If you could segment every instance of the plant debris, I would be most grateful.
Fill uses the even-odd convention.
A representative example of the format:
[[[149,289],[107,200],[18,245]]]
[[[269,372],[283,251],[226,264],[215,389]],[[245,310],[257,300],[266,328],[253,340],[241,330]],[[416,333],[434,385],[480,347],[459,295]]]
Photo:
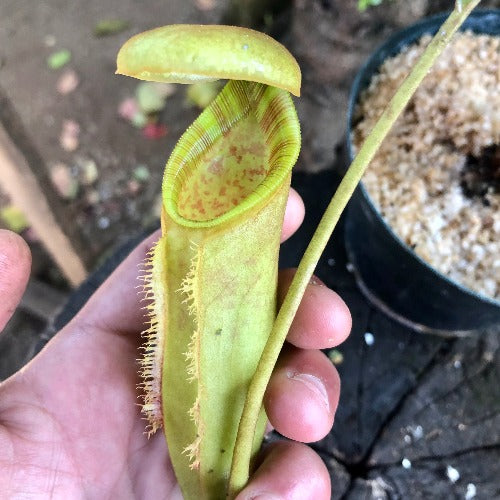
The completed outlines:
[[[118,113],[120,117],[128,121],[131,121],[135,114],[140,112],[139,107],[137,101],[134,97],[128,97],[121,101],[118,107]]]
[[[63,95],[66,95],[72,92],[78,87],[79,83],[79,79],[75,71],[71,69],[69,69],[64,71],[64,72],[59,78],[56,85],[56,88],[59,93]]]
[[[338,350],[337,349],[333,349],[328,352],[328,356],[330,360],[334,365],[339,365],[343,363],[344,357],[342,353]]]
[[[0,209],[0,218],[9,230],[14,231],[12,232],[20,233],[30,227],[29,223],[23,212],[19,208],[12,204],[11,204]]]
[[[80,126],[73,120],[64,120],[63,122],[61,135],[60,136],[60,144],[62,148],[66,151],[71,152],[75,151],[79,147],[79,142]]]
[[[136,100],[141,111],[145,114],[155,113],[164,109],[166,96],[162,93],[158,84],[153,82],[140,82],[136,89]]]
[[[94,28],[94,35],[97,37],[104,37],[114,35],[126,30],[130,27],[130,23],[127,21],[119,19],[103,19],[96,24]]]
[[[99,176],[99,171],[97,165],[94,160],[89,158],[78,157],[76,160],[76,165],[80,173],[80,177],[81,183],[85,186],[90,186],[94,184],[98,180]]]
[[[133,171],[133,176],[135,180],[141,183],[145,183],[145,182],[149,181],[151,175],[149,169],[146,165],[140,164],[135,167]]]
[[[71,53],[68,49],[63,49],[52,53],[47,59],[47,64],[50,69],[56,70],[61,68],[71,61]]]
[[[220,91],[222,86],[218,80],[214,82],[200,82],[189,85],[186,91],[186,100],[189,105],[193,105],[201,109],[205,108],[213,101]]]
[[[65,163],[56,163],[50,170],[50,179],[57,192],[63,199],[72,200],[76,198],[79,188],[79,184],[76,178],[72,175],[71,170]]]
[[[146,138],[151,139],[159,139],[167,135],[168,130],[165,124],[157,123],[147,123],[143,129],[143,134]]]
[[[165,124],[160,123],[160,114],[164,110],[167,98],[175,92],[175,86],[167,83],[145,82],[140,82],[136,88],[135,96],[126,98],[118,105],[118,112],[119,116],[143,131],[143,135],[149,139],[157,139],[163,137],[168,133],[168,129]]]

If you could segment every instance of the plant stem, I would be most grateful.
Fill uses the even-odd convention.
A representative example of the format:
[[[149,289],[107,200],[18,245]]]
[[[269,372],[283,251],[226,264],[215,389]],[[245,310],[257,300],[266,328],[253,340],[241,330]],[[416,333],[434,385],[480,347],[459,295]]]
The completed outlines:
[[[257,419],[267,385],[300,302],[321,255],[345,207],[367,167],[384,139],[422,81],[454,34],[480,0],[464,0],[457,2],[453,11],[434,37],[409,75],[403,82],[369,135],[346,173],[325,212],[305,252],[279,312],[249,388],[239,426],[229,482],[228,497],[233,499],[248,481],[252,446]]]

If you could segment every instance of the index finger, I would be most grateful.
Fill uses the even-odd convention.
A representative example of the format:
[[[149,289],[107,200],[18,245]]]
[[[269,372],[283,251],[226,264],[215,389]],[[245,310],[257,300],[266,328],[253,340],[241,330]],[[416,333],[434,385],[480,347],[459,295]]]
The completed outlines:
[[[308,349],[324,349],[336,346],[344,341],[350,333],[352,322],[350,312],[347,306],[337,293],[325,286],[318,278],[314,276],[305,291],[287,337],[287,341],[299,348]],[[295,269],[285,269],[280,272],[278,295],[279,304],[283,301],[295,273]]]
[[[4,328],[20,301],[28,282],[31,265],[31,255],[28,246],[22,238],[13,232],[5,230],[0,230],[0,331]]]

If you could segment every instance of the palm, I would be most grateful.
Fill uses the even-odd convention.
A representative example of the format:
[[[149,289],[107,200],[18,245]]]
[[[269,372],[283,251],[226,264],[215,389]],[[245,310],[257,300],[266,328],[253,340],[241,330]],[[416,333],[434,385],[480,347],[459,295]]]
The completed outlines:
[[[52,494],[54,498],[172,498],[175,482],[162,433],[148,440],[144,433],[145,423],[140,417],[135,388],[137,347],[131,339],[111,331],[99,331],[95,327],[82,325],[77,324],[63,331],[52,347],[35,360],[24,376],[13,377],[5,386],[2,400],[14,401],[8,406],[0,405],[1,416],[6,425],[7,455],[13,458],[16,465],[10,471],[18,480],[10,481],[22,490],[45,498]],[[12,399],[8,397],[11,390],[17,397]],[[9,422],[15,422],[15,427],[9,428]]]

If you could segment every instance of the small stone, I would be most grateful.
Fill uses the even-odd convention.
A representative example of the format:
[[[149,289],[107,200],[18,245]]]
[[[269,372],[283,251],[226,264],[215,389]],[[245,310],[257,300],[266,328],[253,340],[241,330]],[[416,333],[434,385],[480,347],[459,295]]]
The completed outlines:
[[[92,189],[86,193],[86,200],[89,205],[94,206],[98,204],[100,200],[100,196],[98,191],[94,189]]]
[[[373,334],[369,332],[367,332],[364,334],[364,338],[365,342],[368,346],[372,346],[374,344],[375,340],[375,338]]]
[[[79,168],[81,172],[81,180],[82,184],[86,186],[90,186],[98,180],[99,176],[99,172],[96,164],[94,160],[90,159],[80,158],[77,162]]]
[[[403,439],[406,444],[411,444],[412,442],[411,436],[407,434],[406,434]]]
[[[354,272],[355,269],[353,264],[349,262],[346,265],[346,267],[347,271],[351,273]]]
[[[99,228],[103,230],[108,228],[110,225],[110,221],[108,217],[107,217],[104,216],[99,218],[97,224]]]
[[[477,491],[477,490],[476,486],[472,483],[468,483],[465,495],[465,500],[471,500],[476,497]]]
[[[79,139],[80,127],[75,121],[71,120],[64,120],[60,137],[60,144],[62,148],[66,151],[71,152],[75,151],[79,145]]]
[[[195,4],[198,9],[202,11],[210,11],[214,9],[216,5],[216,0],[195,0]]]
[[[141,183],[143,183],[147,182],[150,178],[150,173],[149,169],[146,165],[140,164],[133,170],[133,176],[135,180]]]
[[[327,262],[329,266],[333,267],[335,264],[335,259],[331,258],[329,258]]]
[[[455,369],[460,369],[462,366],[462,364],[460,360],[455,360],[453,364],[453,365]]]
[[[133,117],[139,112],[139,106],[136,99],[132,97],[129,97],[120,102],[118,109],[118,113],[120,117],[128,121],[132,121]]]
[[[408,470],[409,469],[411,469],[412,465],[410,460],[406,458],[404,458],[401,463],[402,467]]]
[[[71,69],[68,69],[60,76],[57,82],[56,87],[57,91],[62,95],[66,95],[74,91],[77,87],[79,83],[79,79],[75,71]]]
[[[45,46],[50,48],[55,46],[56,42],[57,41],[55,36],[51,34],[49,34],[45,36],[43,41],[44,41]]]
[[[66,151],[71,152],[75,151],[78,147],[79,145],[79,141],[77,137],[67,134],[63,134],[60,138],[60,144],[62,148]]]
[[[64,130],[71,134],[77,136],[80,132],[80,127],[78,123],[73,120],[69,119],[63,121],[63,130]]]
[[[460,475],[458,470],[450,465],[448,465],[446,470],[446,474],[449,480],[453,483],[457,482],[460,478]]]
[[[71,200],[77,197],[79,186],[78,181],[72,176],[70,168],[65,164],[61,163],[57,163],[50,169],[50,179],[56,190],[61,197],[67,200]]]
[[[486,362],[491,363],[495,358],[494,353],[490,351],[485,351],[483,355],[483,358]]]
[[[64,49],[55,52],[50,55],[47,59],[47,63],[48,67],[55,70],[61,68],[71,61],[71,53],[68,49]]]
[[[175,84],[169,83],[160,82],[156,82],[155,84],[156,86],[156,90],[161,97],[167,98],[175,94],[177,88]]]
[[[162,194],[158,195],[153,204],[152,211],[151,210],[152,215],[156,218],[160,218],[163,204],[163,200],[161,195]]]
[[[424,437],[423,427],[420,425],[418,425],[415,427],[410,428],[410,431],[414,440],[418,440]]]
[[[394,490],[383,478],[379,476],[372,480],[368,479],[366,482],[371,488],[371,494],[370,498],[373,500],[386,500],[394,495],[389,494]]]
[[[110,36],[121,32],[129,28],[130,25],[128,21],[117,19],[103,19],[98,22],[94,28],[94,35],[97,37],[101,37]]]
[[[141,183],[134,179],[130,180],[129,180],[127,184],[127,189],[128,193],[132,195],[135,195],[140,191],[141,187]]]

